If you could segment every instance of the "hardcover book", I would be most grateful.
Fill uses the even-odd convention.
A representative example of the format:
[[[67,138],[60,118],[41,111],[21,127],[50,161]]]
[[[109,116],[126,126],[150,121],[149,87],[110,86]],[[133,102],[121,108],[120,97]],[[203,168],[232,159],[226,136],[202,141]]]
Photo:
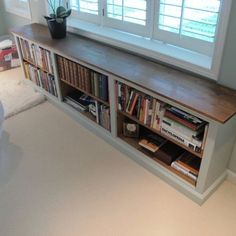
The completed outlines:
[[[184,149],[169,141],[167,141],[163,146],[159,148],[157,152],[155,153],[155,157],[160,160],[167,164],[167,165],[171,165],[171,163],[177,159],[181,154],[185,152],[185,150]]]

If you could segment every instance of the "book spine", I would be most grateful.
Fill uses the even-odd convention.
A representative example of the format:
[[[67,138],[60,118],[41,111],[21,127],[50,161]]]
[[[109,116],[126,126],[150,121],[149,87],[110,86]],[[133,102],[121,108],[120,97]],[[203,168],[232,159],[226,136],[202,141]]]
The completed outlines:
[[[98,79],[98,75],[95,71],[94,73],[94,82],[95,92],[95,96],[98,97],[99,95],[99,85],[98,82],[99,84]]]
[[[82,87],[81,74],[81,67],[78,63],[77,65],[77,69],[78,81],[78,87],[81,88]]]
[[[70,81],[71,85],[75,86],[75,80],[73,70],[73,64],[72,66],[73,62],[69,60],[68,59],[69,71],[70,77]]]
[[[157,100],[156,99],[155,109],[153,121],[152,128],[157,129],[158,127],[158,125],[160,121],[159,116],[160,106],[160,102]]]
[[[134,109],[137,102],[137,101],[139,94],[135,92],[134,95],[133,101],[132,101],[130,109],[128,113],[131,115],[133,114]]]
[[[177,122],[176,122],[173,120],[169,118],[164,116],[162,122],[163,122],[167,125],[168,125],[173,129],[174,129],[187,136],[194,137],[192,136],[197,136],[203,129],[201,128],[195,131]]]
[[[199,141],[195,139],[191,136],[188,136],[181,132],[177,130],[172,128],[163,122],[162,121],[162,125],[161,126],[167,130],[185,139],[186,140],[187,140],[195,145],[200,148],[202,145],[202,141]]]
[[[63,58],[64,69],[65,73],[65,81],[70,82],[69,77],[68,61],[66,58]]]
[[[182,124],[183,125],[184,125],[189,128],[195,131],[196,129],[197,131],[197,126],[180,117],[175,115],[176,114],[171,113],[170,111],[166,110],[164,116],[168,117],[169,118]]]
[[[101,81],[102,79],[101,84],[102,88],[101,89],[101,99],[105,101],[108,101],[108,80],[107,76],[103,75],[101,75]]]
[[[183,169],[184,169],[189,172],[193,173],[194,175],[198,176],[199,172],[199,171],[193,169],[192,167],[188,166],[188,164],[186,163],[181,162],[183,161],[179,161],[178,159],[175,161],[176,165],[177,165]]]
[[[100,112],[99,111],[99,105],[97,101],[95,100],[96,116],[96,120],[97,124],[100,124],[99,117]]]
[[[176,141],[182,144],[198,153],[201,152],[201,148],[189,141],[190,140],[185,139],[178,134],[165,128],[162,125],[161,129],[161,133],[162,133]]]
[[[205,125],[203,138],[202,145],[202,152],[204,150],[205,146],[208,133],[209,125],[208,123],[207,125]]]
[[[130,96],[126,107],[126,112],[129,113],[130,105],[134,94],[134,90],[131,90]]]
[[[77,87],[78,87],[78,78],[76,64],[75,62],[72,62],[72,67],[74,82],[74,86]]]
[[[90,71],[90,69],[86,68],[85,70],[86,84],[86,91],[89,93],[91,93],[91,81],[90,74],[91,76]]]
[[[192,180],[197,181],[197,176],[192,173],[189,171],[181,167],[174,162],[172,162],[171,165],[171,167],[175,169],[185,175],[192,179]]]

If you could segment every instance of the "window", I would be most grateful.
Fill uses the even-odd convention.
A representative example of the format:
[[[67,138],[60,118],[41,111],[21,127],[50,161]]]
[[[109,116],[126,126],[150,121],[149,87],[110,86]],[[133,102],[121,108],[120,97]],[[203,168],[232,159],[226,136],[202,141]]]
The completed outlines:
[[[30,19],[30,12],[28,0],[4,0],[5,7],[6,11],[23,17]]]
[[[208,77],[216,79],[218,73],[217,65],[219,67],[231,4],[231,0],[133,0],[68,0],[72,9],[72,18],[69,19],[69,24],[75,28],[83,29],[80,33],[93,38],[132,50],[154,59],[161,60],[192,71]],[[93,23],[95,25],[88,25],[87,22]],[[76,24],[76,19],[80,20]]]
[[[147,1],[145,0],[128,0],[124,1],[120,0],[107,0],[106,2],[104,15],[103,24],[109,27],[114,28],[139,35],[143,36],[147,36],[148,34],[147,21]]]
[[[100,22],[100,17],[101,13],[100,6],[100,1],[98,0],[71,0],[70,3],[70,5],[72,9],[72,16],[76,17],[83,20],[94,23],[96,23]]]
[[[157,25],[155,26],[154,37],[160,40],[192,50],[202,53],[207,53],[207,55],[213,55],[214,45],[216,35],[221,2],[220,0],[160,0],[157,11]]]

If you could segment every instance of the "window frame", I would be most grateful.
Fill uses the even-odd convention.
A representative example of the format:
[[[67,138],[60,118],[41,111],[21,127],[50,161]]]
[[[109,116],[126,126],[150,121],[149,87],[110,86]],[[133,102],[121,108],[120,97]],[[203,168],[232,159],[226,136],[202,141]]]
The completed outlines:
[[[153,39],[155,39],[181,47],[187,49],[194,51],[195,50],[200,53],[201,53],[205,54],[209,56],[213,55],[214,51],[215,43],[208,42],[203,40],[188,36],[182,34],[180,38],[178,34],[177,34],[167,31],[158,28],[159,19],[160,5],[160,1],[154,1],[156,2],[155,11],[156,12],[155,19],[153,34]],[[221,3],[219,8],[219,12],[217,20],[217,24],[215,34],[215,36],[217,36],[217,32],[219,25],[219,21],[222,10],[222,3],[226,0],[221,0]]]
[[[153,13],[149,10],[151,9],[150,7],[151,1],[149,1],[147,0],[146,15],[146,20],[147,24],[145,26],[143,25],[138,24],[130,22],[125,21],[121,21],[113,18],[107,17],[107,1],[105,0],[101,0],[102,4],[104,7],[104,13],[102,17],[103,18],[102,23],[103,26],[113,28],[129,33],[134,34],[145,37],[149,37],[150,35],[150,31],[151,29],[149,21],[150,15]]]
[[[147,37],[144,37],[130,34],[122,31],[116,28],[109,28],[108,25],[104,24],[104,20],[101,16],[101,23],[91,24],[78,17],[72,17],[68,19],[68,26],[69,31],[115,46],[135,53],[148,58],[166,63],[175,67],[178,67],[191,72],[215,80],[219,79],[218,78],[225,38],[228,24],[232,0],[222,0],[221,8],[218,20],[218,26],[216,32],[216,39],[214,45],[214,52],[211,57],[204,52],[204,54],[198,53],[185,48],[181,48],[178,46],[163,42],[152,38],[154,33],[154,21],[156,20],[157,14],[150,14],[146,21],[152,25],[146,33]],[[157,1],[153,0],[149,0],[151,8],[156,7]],[[101,9],[103,9],[103,5],[105,0],[101,0]]]

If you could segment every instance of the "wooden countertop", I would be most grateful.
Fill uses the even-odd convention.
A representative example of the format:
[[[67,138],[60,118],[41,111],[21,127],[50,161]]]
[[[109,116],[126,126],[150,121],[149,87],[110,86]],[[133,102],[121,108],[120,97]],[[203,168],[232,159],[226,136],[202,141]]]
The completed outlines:
[[[150,61],[141,57],[133,55],[128,53],[89,39],[69,33],[65,39],[56,40],[51,38],[47,27],[39,24],[32,24],[13,29],[12,33],[53,49],[53,51],[59,54],[63,54],[84,62],[136,84],[166,98],[193,110],[203,115],[221,123],[225,123],[229,119],[236,114],[236,91],[222,86],[213,81],[209,81],[156,63]]]

